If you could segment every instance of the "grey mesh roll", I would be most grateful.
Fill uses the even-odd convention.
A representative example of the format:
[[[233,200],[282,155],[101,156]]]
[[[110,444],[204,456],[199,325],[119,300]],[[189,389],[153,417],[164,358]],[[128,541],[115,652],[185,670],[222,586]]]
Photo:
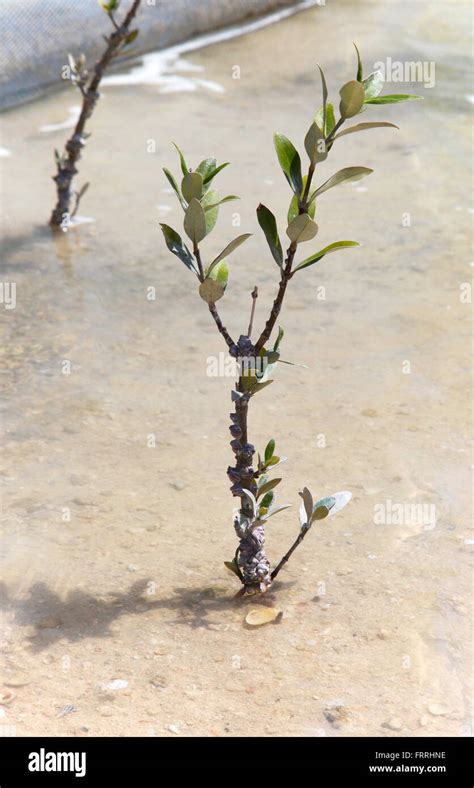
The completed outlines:
[[[88,61],[94,61],[104,48],[103,35],[110,33],[111,23],[97,0],[2,0],[0,7],[0,26],[2,41],[0,52],[0,109],[4,110],[39,97],[48,91],[62,87],[61,69],[67,62],[67,54],[85,54]],[[299,4],[294,0],[142,0],[136,24],[141,31],[133,46],[133,55],[163,48],[201,34],[285,7]],[[130,5],[130,0],[122,0],[117,16],[119,21]]]

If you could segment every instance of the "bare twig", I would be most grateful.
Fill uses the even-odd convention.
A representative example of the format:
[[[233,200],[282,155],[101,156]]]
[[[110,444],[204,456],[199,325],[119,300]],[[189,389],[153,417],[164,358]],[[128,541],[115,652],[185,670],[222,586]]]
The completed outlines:
[[[271,573],[271,579],[274,580],[280,571],[289,559],[298,546],[300,545],[309,529],[308,527],[307,529],[301,530],[297,538],[290,548],[275,568]]]
[[[252,299],[252,303],[250,319],[247,335],[250,339],[251,336],[256,305],[256,301],[258,296],[258,289],[256,285],[251,294]]]
[[[67,229],[67,223],[70,217],[71,185],[74,177],[78,172],[76,165],[81,156],[81,151],[85,144],[84,134],[86,122],[91,116],[99,96],[98,88],[104,73],[113,58],[117,54],[129,34],[129,27],[138,10],[141,0],[134,0],[122,24],[118,26],[114,23],[116,29],[107,39],[107,46],[105,51],[94,67],[94,72],[87,88],[82,84],[79,85],[83,98],[83,102],[81,112],[73,133],[65,147],[65,154],[57,163],[57,174],[52,178],[56,182],[57,194],[57,202],[50,219],[50,226],[56,229]]]
[[[287,251],[287,256],[284,265],[281,270],[281,277],[278,292],[273,304],[271,312],[264,329],[261,334],[255,346],[255,354],[257,355],[270,337],[273,329],[280,313],[288,282],[291,277],[291,272],[293,260],[295,255],[297,246],[293,241]]]
[[[230,353],[233,357],[237,357],[237,347],[227,330],[223,325],[216,307],[214,303],[210,302],[209,305],[209,310],[214,319],[214,320],[219,331],[223,337],[229,349]]]

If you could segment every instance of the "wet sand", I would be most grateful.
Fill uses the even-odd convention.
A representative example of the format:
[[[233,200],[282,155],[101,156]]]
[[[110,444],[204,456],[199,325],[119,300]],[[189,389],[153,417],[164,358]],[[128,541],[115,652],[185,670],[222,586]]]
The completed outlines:
[[[2,692],[15,695],[0,708],[4,735],[123,735],[458,736],[470,734],[469,565],[473,534],[469,516],[470,430],[468,342],[472,307],[460,299],[460,286],[471,280],[469,189],[468,4],[337,3],[301,13],[275,26],[195,52],[183,59],[204,68],[197,76],[223,87],[222,93],[197,84],[194,92],[160,92],[160,86],[107,86],[93,120],[78,183],[92,181],[79,212],[96,220],[53,240],[45,225],[53,204],[53,147],[62,147],[67,131],[39,133],[39,126],[62,122],[78,99],[72,89],[3,115],[2,197],[5,234],[1,281],[16,283],[16,309],[2,309],[4,412],[2,567]],[[327,192],[318,203],[319,234],[307,252],[343,237],[361,241],[362,248],[332,255],[292,280],[282,315],[284,357],[310,368],[280,366],[274,385],[251,403],[250,439],[261,449],[271,436],[286,456],[279,500],[294,506],[268,523],[267,547],[276,563],[298,533],[298,491],[305,483],[318,495],[351,489],[354,501],[339,515],[314,527],[263,601],[284,611],[279,622],[250,630],[243,623],[254,602],[234,598],[239,586],[223,565],[236,550],[226,469],[231,459],[228,431],[231,379],[207,377],[206,358],[225,350],[189,272],[164,248],[158,221],[180,228],[181,212],[161,171],[162,165],[179,172],[171,140],[176,140],[193,166],[208,155],[233,164],[220,175],[221,193],[239,193],[242,202],[221,207],[220,221],[203,248],[209,260],[239,231],[255,234],[230,260],[231,280],[219,311],[233,336],[247,327],[251,287],[258,285],[257,327],[261,327],[277,288],[277,273],[254,215],[260,200],[275,210],[282,228],[290,195],[273,151],[272,132],[286,133],[299,147],[321,95],[315,62],[323,64],[331,93],[354,74],[353,39],[358,43],[368,73],[377,59],[428,60],[436,62],[436,87],[390,84],[384,92],[421,92],[425,102],[370,109],[370,118],[396,122],[401,131],[379,130],[345,137],[321,168],[321,181],[343,166],[364,165],[376,170],[367,180]],[[374,524],[374,508],[387,502],[435,506],[436,524]],[[234,211],[241,213],[241,229],[231,226]],[[241,65],[241,80],[231,78],[233,66]],[[146,300],[149,287],[156,287],[156,301]]]

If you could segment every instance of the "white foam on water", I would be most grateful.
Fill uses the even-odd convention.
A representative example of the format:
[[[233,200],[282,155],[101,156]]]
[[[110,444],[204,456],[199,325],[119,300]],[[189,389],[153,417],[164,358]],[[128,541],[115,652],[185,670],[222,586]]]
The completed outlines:
[[[68,224],[67,229],[73,229],[84,224],[95,223],[96,220],[94,218],[90,217],[76,215],[70,219]]]
[[[253,32],[278,22],[299,12],[321,4],[321,0],[305,0],[297,5],[273,13],[256,20],[200,36],[165,49],[144,55],[140,64],[123,73],[104,77],[101,85],[110,86],[153,85],[158,87],[160,93],[191,92],[201,88],[217,93],[225,92],[223,86],[214,81],[193,77],[191,73],[204,72],[203,67],[183,59],[182,55]],[[177,72],[187,72],[188,76],[180,76]]]
[[[65,121],[59,123],[53,124],[47,124],[40,127],[39,130],[40,133],[49,133],[61,130],[72,128],[76,125],[78,119],[81,111],[81,107],[79,105],[75,105],[68,108],[69,116]]]

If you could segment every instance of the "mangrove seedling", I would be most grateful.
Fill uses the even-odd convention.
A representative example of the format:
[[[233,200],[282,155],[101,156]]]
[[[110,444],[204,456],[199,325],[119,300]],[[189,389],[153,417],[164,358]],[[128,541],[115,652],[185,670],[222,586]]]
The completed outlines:
[[[227,469],[232,495],[239,499],[241,505],[234,510],[234,528],[239,541],[234,558],[224,564],[240,579],[245,594],[263,593],[267,590],[314,523],[334,515],[348,503],[352,494],[345,491],[316,500],[306,486],[300,493],[299,533],[293,544],[273,570],[265,553],[265,527],[271,517],[288,508],[287,504],[275,506],[275,489],[282,479],[269,477],[286,459],[275,454],[275,439],[270,439],[262,452],[258,453],[250,441],[248,429],[248,411],[251,400],[273,382],[272,375],[280,359],[280,346],[284,332],[280,326],[273,345],[268,344],[277,322],[289,283],[294,276],[304,276],[309,268],[331,253],[360,245],[354,240],[338,240],[296,262],[301,245],[312,240],[318,231],[315,215],[317,202],[324,193],[340,184],[358,180],[372,173],[372,169],[362,166],[345,167],[317,185],[313,185],[316,168],[325,161],[335,144],[347,135],[375,128],[399,128],[390,122],[361,122],[341,130],[344,123],[373,105],[390,104],[419,98],[418,96],[399,94],[380,96],[384,83],[381,72],[377,71],[364,78],[358,47],[356,78],[345,83],[340,90],[337,120],[334,106],[328,99],[327,84],[322,70],[318,65],[322,86],[322,105],[315,115],[305,135],[304,146],[309,161],[304,175],[300,155],[290,140],[281,133],[273,135],[278,161],[292,193],[287,216],[286,234],[290,242],[284,253],[276,218],[269,208],[261,204],[257,207],[257,220],[264,234],[280,277],[278,291],[265,326],[255,341],[251,338],[258,290],[253,288],[250,322],[247,330],[235,341],[224,326],[216,306],[226,291],[229,274],[227,258],[249,237],[249,233],[240,235],[226,245],[222,252],[209,262],[204,261],[201,245],[215,226],[220,205],[239,198],[234,195],[220,197],[214,187],[215,178],[228,162],[218,165],[214,158],[206,158],[194,169],[189,168],[182,153],[177,147],[183,177],[180,184],[168,169],[163,170],[184,211],[184,230],[190,241],[190,249],[175,230],[163,223],[161,227],[168,249],[181,260],[198,281],[198,290],[237,365],[238,381],[231,395],[234,410],[230,415],[231,446],[235,460]]]
[[[78,171],[76,165],[81,157],[81,152],[90,134],[85,132],[86,123],[91,116],[100,95],[98,89],[102,78],[111,61],[135,40],[139,31],[130,27],[138,10],[141,0],[134,0],[128,12],[120,25],[116,20],[115,13],[119,9],[120,0],[101,0],[100,4],[109,17],[114,29],[110,36],[104,36],[106,47],[102,55],[95,65],[91,76],[87,70],[85,57],[82,53],[77,60],[69,53],[68,75],[82,95],[82,105],[79,118],[62,154],[55,150],[57,173],[52,177],[56,184],[57,200],[56,205],[52,212],[49,223],[52,228],[67,231],[70,221],[76,213],[81,199],[90,184],[85,184],[77,191],[72,191],[72,182]],[[71,204],[74,199],[74,204],[71,209]]]

